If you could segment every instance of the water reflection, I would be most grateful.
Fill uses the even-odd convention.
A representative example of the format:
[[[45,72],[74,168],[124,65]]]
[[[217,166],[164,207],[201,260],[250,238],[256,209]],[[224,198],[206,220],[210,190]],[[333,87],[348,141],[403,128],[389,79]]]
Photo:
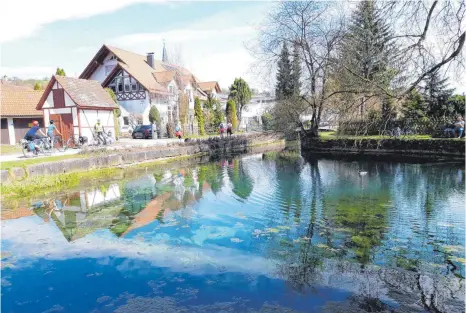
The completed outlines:
[[[134,179],[109,182],[43,199],[25,199],[32,205],[30,209],[20,206],[2,213],[2,312],[39,312],[55,309],[69,312],[152,312],[217,312],[306,312],[310,310],[318,312],[415,312],[419,311],[462,312],[464,304],[464,247],[465,243],[464,210],[464,165],[416,164],[368,161],[336,160],[316,158],[303,159],[299,156],[266,154],[226,159],[184,168],[152,169]],[[77,290],[71,294],[63,294],[63,283]],[[369,172],[366,176],[357,175],[360,169]]]

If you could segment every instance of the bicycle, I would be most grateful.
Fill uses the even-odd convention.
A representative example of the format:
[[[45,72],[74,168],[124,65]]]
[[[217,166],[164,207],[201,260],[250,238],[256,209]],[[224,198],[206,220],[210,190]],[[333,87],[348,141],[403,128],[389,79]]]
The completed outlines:
[[[77,136],[76,138],[72,136],[70,136],[70,137],[66,142],[64,146],[64,148],[65,152],[68,148],[80,148],[86,144],[87,144],[88,140],[87,137],[83,136]]]
[[[20,144],[22,148],[23,155],[27,158],[37,156],[41,153],[45,155],[47,154],[51,154],[52,152],[52,146],[51,141],[49,137],[44,137],[44,138],[32,140],[32,141],[24,139],[20,140]]]

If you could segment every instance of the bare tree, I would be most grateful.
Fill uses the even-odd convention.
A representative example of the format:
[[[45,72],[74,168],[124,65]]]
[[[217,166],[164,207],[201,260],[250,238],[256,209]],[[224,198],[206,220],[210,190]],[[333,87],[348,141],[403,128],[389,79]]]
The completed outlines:
[[[278,104],[274,111],[276,115],[281,115],[282,122],[291,128],[298,126],[304,132],[311,136],[317,136],[320,122],[328,102],[331,85],[331,70],[332,60],[335,56],[336,50],[343,33],[343,21],[338,13],[334,11],[331,3],[311,1],[307,2],[281,2],[274,11],[270,13],[267,25],[263,28],[260,38],[260,48],[265,62],[276,59],[280,47],[283,42],[296,45],[303,63],[302,76],[303,80],[302,93],[293,105]],[[310,115],[311,128],[307,129],[300,118],[305,115]]]
[[[288,129],[299,127],[308,135],[317,137],[319,125],[324,115],[355,113],[357,107],[371,101],[382,103],[381,107],[386,107],[395,100],[401,99],[410,93],[428,75],[441,68],[448,70],[454,69],[460,73],[464,71],[464,54],[463,49],[465,38],[464,24],[465,8],[465,1],[446,0],[442,2],[436,1],[408,1],[374,2],[374,6],[393,31],[387,40],[396,48],[393,57],[387,65],[386,78],[361,75],[351,66],[342,61],[341,47],[347,34],[346,15],[350,10],[350,2],[322,2],[318,1],[296,2],[282,2],[272,10],[260,33],[256,55],[263,69],[273,69],[283,42],[298,45],[303,68],[302,74],[303,84],[301,97],[295,101],[303,102],[286,105],[280,102],[274,110],[275,114],[280,114],[281,123],[288,122]],[[311,125],[309,130],[303,123],[301,118],[306,115],[310,116]],[[349,79],[343,84],[341,79],[342,75]]]

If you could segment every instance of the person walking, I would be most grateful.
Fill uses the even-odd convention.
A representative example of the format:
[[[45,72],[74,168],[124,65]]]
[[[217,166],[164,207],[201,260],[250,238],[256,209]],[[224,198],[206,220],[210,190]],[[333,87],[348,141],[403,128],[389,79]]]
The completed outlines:
[[[61,136],[63,137],[61,133],[58,130],[54,124],[54,121],[52,120],[50,120],[50,123],[48,127],[47,128],[47,138],[48,136],[53,147],[54,143],[54,139],[55,135],[54,136],[55,131]]]
[[[104,130],[103,126],[100,121],[100,119],[97,119],[97,123],[96,123],[94,128],[98,143],[102,142],[105,146],[106,143],[106,140],[104,134]]]

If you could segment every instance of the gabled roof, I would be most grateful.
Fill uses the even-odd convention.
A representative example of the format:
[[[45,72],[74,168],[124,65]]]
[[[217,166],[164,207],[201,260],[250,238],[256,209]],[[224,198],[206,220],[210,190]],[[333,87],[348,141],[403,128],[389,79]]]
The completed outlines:
[[[0,102],[0,112],[2,117],[13,117],[17,116],[32,117],[37,117],[42,116],[42,112],[37,110],[36,111],[36,106],[40,99],[42,95],[43,91],[37,90],[38,91],[22,86],[17,86],[6,83],[1,83],[0,91],[1,95]]]
[[[117,73],[116,69],[123,69],[140,83],[145,88],[150,92],[160,93],[167,92],[166,88],[169,82],[169,78],[176,79],[179,77],[182,85],[186,85],[185,81],[191,82],[192,81],[197,82],[199,81],[190,71],[183,67],[171,64],[158,60],[154,60],[154,68],[147,63],[147,57],[142,55],[107,45],[103,45],[80,76],[80,78],[89,79],[100,64],[102,64],[109,53],[114,54],[118,60],[118,65],[107,77],[103,84],[104,86],[109,83],[111,78]]]
[[[54,83],[58,82],[65,91],[78,107],[85,108],[107,108],[109,109],[118,108],[118,106],[112,99],[108,93],[103,88],[98,81],[75,78],[62,76],[54,75],[50,81],[39,102],[38,101],[37,109],[41,109],[53,87]]]
[[[213,90],[214,90],[218,93],[221,92],[221,89],[218,83],[219,82],[213,81],[209,82],[199,82],[198,84],[201,89],[206,92],[210,92]]]

